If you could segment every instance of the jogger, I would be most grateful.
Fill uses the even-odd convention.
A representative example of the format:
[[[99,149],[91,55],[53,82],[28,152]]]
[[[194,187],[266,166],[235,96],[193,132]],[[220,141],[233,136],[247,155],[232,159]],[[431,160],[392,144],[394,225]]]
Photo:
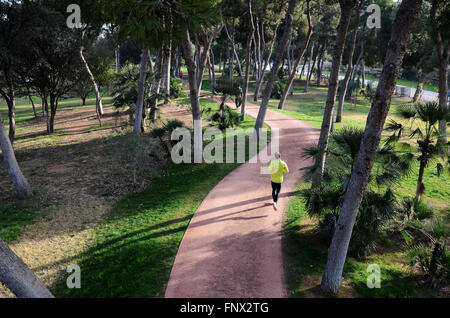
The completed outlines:
[[[281,160],[281,156],[279,152],[275,152],[275,159],[271,161],[267,171],[271,172],[272,195],[273,201],[273,207],[276,212],[277,210],[277,203],[281,189],[281,185],[283,181],[284,177],[284,173],[289,173],[289,170],[287,164]]]

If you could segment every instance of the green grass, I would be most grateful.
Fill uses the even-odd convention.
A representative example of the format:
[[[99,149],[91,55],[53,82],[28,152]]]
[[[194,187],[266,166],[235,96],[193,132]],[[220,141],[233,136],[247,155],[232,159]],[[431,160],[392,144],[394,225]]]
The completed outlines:
[[[169,163],[162,167],[161,176],[153,180],[151,186],[143,192],[127,196],[116,205],[105,220],[98,224],[93,230],[94,244],[80,256],[79,264],[82,270],[82,289],[65,289],[65,274],[57,284],[51,288],[57,297],[163,297],[173,263],[181,240],[192,216],[204,198],[216,184],[240,164],[235,163],[231,164],[177,164]],[[249,117],[239,127],[253,127],[255,120]],[[215,103],[202,99],[201,104],[218,107]]]
[[[16,129],[17,134],[25,132],[30,128],[23,128],[19,126],[24,125],[31,121],[35,120],[33,111],[28,99],[20,98],[16,100],[16,109],[15,113]],[[96,102],[94,96],[88,96],[86,101],[86,105],[82,106],[80,98],[71,98],[60,100],[56,114],[55,122],[57,123],[58,117],[58,111],[63,109],[91,107],[94,107]],[[3,99],[0,99],[0,113],[2,114],[5,124],[5,129],[7,130],[9,126],[8,111],[7,105]],[[36,111],[38,117],[42,116],[41,99],[34,97],[33,99],[35,103]],[[112,98],[107,96],[101,98],[105,106],[112,103]]]
[[[405,266],[406,253],[400,249],[396,251],[378,252],[364,260],[348,259],[345,266],[343,276],[346,285],[340,289],[345,293],[350,291],[352,296],[367,297],[425,297],[434,296],[428,285],[420,281],[416,275],[409,266]],[[315,224],[312,220],[305,225],[301,221],[308,218],[303,201],[299,195],[290,199],[285,218],[283,241],[283,250],[286,281],[290,297],[329,296],[321,294],[318,287],[325,266],[327,254],[325,248],[321,250],[315,247],[313,242],[317,239],[313,233],[305,234],[305,227]],[[282,110],[278,110],[278,100],[273,99],[269,100],[269,108],[286,114],[309,123],[318,128],[321,127],[325,103],[327,88],[311,86],[309,93],[303,93],[303,87],[295,87],[293,96],[289,96]],[[435,206],[439,215],[448,215],[448,199],[450,195],[450,179],[448,175],[437,176],[435,165],[431,165],[425,171],[424,180],[426,191],[423,199]],[[345,104],[342,123],[335,124],[335,129],[339,130],[346,126],[351,126],[364,129],[366,118],[371,106],[369,102],[360,96],[354,104],[350,103]],[[418,176],[418,164],[415,162],[411,175],[403,178],[393,190],[399,198],[414,195]],[[381,289],[371,289],[367,287],[367,267],[371,264],[379,264],[381,271]],[[398,119],[397,112],[400,105],[407,103],[408,99],[393,97],[389,117]],[[209,81],[203,81],[203,90],[209,90]],[[249,82],[249,91],[254,92],[254,81]],[[308,185],[300,182],[298,189],[304,188]],[[256,103],[249,97],[249,102],[259,104],[260,100]]]
[[[418,82],[414,81],[399,79],[397,81],[397,85],[410,87],[416,89],[418,84]],[[423,89],[429,91],[435,92],[439,92],[439,87],[436,85],[427,83],[423,85]],[[365,80],[378,81],[379,79],[373,76],[365,74]],[[340,73],[340,76],[345,76],[345,73]],[[329,76],[329,72],[323,72],[323,74],[328,74]]]
[[[401,86],[405,86],[410,87],[416,89],[418,84],[418,82],[400,79],[398,79],[397,84],[397,85]],[[439,92],[439,89],[437,85],[429,84],[424,84],[423,87],[424,90],[435,92]],[[366,80],[373,80],[378,81],[378,79],[372,76],[368,75],[366,75]]]
[[[309,218],[306,212],[303,199],[298,195],[290,200],[286,212],[284,224],[284,233],[282,242],[287,289],[289,297],[303,297],[318,296],[327,297],[331,296],[320,292],[319,286],[327,258],[326,250],[315,247],[317,239],[309,228],[311,222],[301,222]],[[379,298],[431,297],[435,296],[429,285],[420,280],[410,268],[405,266],[399,259],[406,259],[406,252],[393,250],[374,254],[363,260],[347,259],[343,273],[343,280],[346,286],[340,289],[352,289],[352,296],[368,298]],[[370,274],[367,270],[370,264],[377,264],[380,268],[380,288],[369,288],[366,283]],[[297,186],[298,190],[307,188],[308,184],[301,183]],[[347,296],[344,290],[344,295]]]
[[[22,232],[25,225],[33,223],[39,215],[35,209],[28,207],[18,207],[13,204],[9,203],[0,203],[0,238],[9,243],[15,240],[19,237]]]

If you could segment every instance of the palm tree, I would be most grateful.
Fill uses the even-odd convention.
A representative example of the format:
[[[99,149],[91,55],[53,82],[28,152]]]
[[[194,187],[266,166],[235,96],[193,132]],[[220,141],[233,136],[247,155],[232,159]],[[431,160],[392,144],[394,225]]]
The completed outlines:
[[[411,172],[411,164],[414,157],[411,153],[401,153],[397,151],[390,145],[383,145],[378,148],[375,160],[376,166],[369,179],[369,188],[364,194],[356,219],[349,247],[349,253],[358,257],[366,256],[373,251],[376,246],[376,238],[382,225],[388,220],[392,218],[397,210],[397,201],[391,187]],[[364,132],[361,128],[344,127],[330,136],[330,142],[327,152],[327,159],[324,171],[322,188],[304,190],[302,194],[306,203],[306,209],[309,215],[318,217],[319,221],[317,229],[319,235],[330,241],[334,233],[350,178],[356,162]],[[316,159],[321,153],[319,147],[316,145],[305,149],[303,157]],[[309,179],[313,176],[318,166],[302,168],[308,172],[304,175]]]
[[[423,177],[425,169],[433,158],[440,154],[443,158],[448,157],[448,144],[441,144],[437,142],[440,137],[438,125],[440,121],[450,122],[450,110],[435,102],[429,102],[425,104],[418,103],[412,106],[406,105],[400,108],[399,113],[400,117],[410,126],[408,127],[401,123],[394,120],[390,120],[384,129],[393,133],[387,140],[387,144],[397,142],[408,132],[407,138],[416,140],[419,154],[417,159],[420,163],[419,173],[416,191],[415,201],[418,202],[425,189],[423,182]],[[414,130],[413,124],[416,119],[421,121]]]

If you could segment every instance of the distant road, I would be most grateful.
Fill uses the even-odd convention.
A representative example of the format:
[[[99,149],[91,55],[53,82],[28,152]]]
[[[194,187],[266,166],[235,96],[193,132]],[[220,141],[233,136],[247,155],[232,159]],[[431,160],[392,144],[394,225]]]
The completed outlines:
[[[414,95],[417,89],[406,86],[398,85],[397,85],[394,93],[395,95],[404,96],[412,98]],[[438,93],[426,90],[423,90],[422,95],[419,100],[423,102],[427,102],[438,101]],[[369,83],[373,85],[375,88],[378,84],[378,81],[370,80],[365,80],[364,86],[365,86]],[[339,76],[340,80],[344,78],[344,76]]]

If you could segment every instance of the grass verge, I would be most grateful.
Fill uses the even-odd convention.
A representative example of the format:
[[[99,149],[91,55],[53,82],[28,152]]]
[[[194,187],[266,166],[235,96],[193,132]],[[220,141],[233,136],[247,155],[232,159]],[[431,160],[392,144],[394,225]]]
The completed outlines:
[[[98,224],[93,231],[93,245],[76,258],[81,269],[82,289],[67,289],[65,282],[67,274],[61,275],[61,280],[51,288],[57,297],[163,297],[173,263],[180,243],[191,218],[204,198],[216,184],[240,164],[235,163],[231,164],[179,164],[167,163],[162,169],[161,176],[153,180],[149,188],[140,193],[129,195],[123,199],[115,206],[106,219]],[[255,120],[249,117],[239,124],[240,128],[253,127]],[[202,99],[202,106],[218,107],[217,103]]]

